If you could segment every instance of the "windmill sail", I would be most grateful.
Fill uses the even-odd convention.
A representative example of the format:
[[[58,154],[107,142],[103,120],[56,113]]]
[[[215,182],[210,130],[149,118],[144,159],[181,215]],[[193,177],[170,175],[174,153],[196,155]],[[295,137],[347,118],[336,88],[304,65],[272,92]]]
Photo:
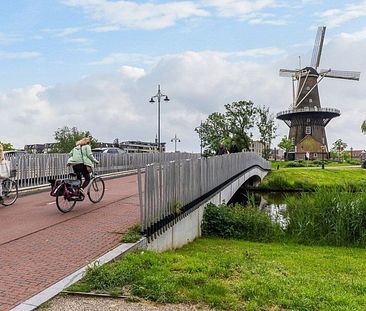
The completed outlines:
[[[317,33],[313,51],[310,67],[315,68],[315,69],[318,68],[322,51],[325,33],[326,27],[324,26],[320,26],[322,27],[318,27],[318,31]]]
[[[294,70],[284,69],[280,69],[279,74],[282,77],[292,77],[296,75],[299,71],[300,70]]]
[[[319,71],[319,75],[323,75],[328,78],[334,78],[343,79],[354,80],[358,81],[360,77],[360,72],[353,71],[349,71],[331,70],[322,69]]]

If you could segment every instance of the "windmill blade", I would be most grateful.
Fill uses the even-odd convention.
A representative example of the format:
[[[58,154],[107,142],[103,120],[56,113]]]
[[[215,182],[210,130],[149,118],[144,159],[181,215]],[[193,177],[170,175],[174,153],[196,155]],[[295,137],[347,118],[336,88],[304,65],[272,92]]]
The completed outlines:
[[[280,69],[279,74],[282,77],[293,77],[300,71],[298,70],[292,70],[284,69]]]
[[[320,26],[322,27],[318,27],[318,31],[316,37],[311,61],[310,66],[316,69],[318,68],[322,51],[325,33],[326,27],[324,26]]]
[[[319,71],[319,75],[324,75],[325,77],[332,78],[344,79],[351,80],[356,80],[358,81],[360,77],[360,72],[352,71],[346,71],[334,70],[326,69],[322,69]]]

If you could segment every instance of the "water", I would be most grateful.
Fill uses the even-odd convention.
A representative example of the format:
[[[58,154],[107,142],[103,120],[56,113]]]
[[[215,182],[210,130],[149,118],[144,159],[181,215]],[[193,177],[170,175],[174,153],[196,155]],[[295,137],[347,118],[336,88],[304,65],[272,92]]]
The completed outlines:
[[[285,203],[285,198],[289,196],[294,196],[299,197],[301,193],[295,192],[262,192],[242,190],[237,192],[228,203],[233,204],[237,203],[244,206],[248,206],[249,203],[254,205],[269,215],[272,221],[277,223],[283,228],[287,228],[288,220],[286,215],[287,207]]]

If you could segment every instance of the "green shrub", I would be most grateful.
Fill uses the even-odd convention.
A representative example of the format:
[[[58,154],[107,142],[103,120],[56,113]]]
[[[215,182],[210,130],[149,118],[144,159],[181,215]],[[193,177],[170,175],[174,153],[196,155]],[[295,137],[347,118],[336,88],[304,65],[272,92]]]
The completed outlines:
[[[290,168],[291,167],[306,167],[306,164],[301,160],[299,161],[289,161],[284,167]]]
[[[205,209],[202,225],[202,234],[207,235],[228,238],[240,239],[252,241],[273,241],[278,239],[282,234],[282,230],[278,224],[272,222],[268,214],[259,210],[258,208],[248,207],[244,207],[238,204],[234,205],[221,205],[217,206],[213,204],[209,204]]]

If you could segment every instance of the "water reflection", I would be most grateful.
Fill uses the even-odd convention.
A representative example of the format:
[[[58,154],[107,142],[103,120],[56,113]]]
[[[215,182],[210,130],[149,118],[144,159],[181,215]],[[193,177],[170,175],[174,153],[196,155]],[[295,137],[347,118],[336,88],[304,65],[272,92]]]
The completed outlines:
[[[291,192],[292,193],[285,192],[260,192],[243,190],[236,193],[233,197],[228,203],[237,203],[245,206],[243,207],[256,205],[260,209],[264,211],[270,216],[271,220],[279,224],[282,228],[286,228],[288,224],[286,213],[287,208],[285,202],[285,198],[289,196],[294,196],[299,197],[301,193]]]

